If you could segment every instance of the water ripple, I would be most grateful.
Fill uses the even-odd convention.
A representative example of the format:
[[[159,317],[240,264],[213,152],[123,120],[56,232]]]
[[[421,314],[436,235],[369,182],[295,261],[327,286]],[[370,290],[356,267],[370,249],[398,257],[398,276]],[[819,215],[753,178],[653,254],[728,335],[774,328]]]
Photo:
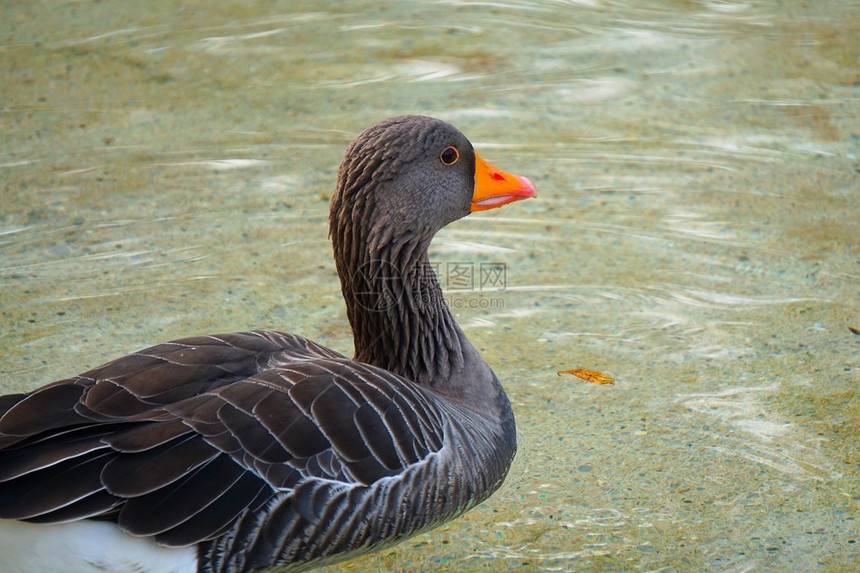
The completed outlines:
[[[826,298],[806,296],[757,296],[702,290],[681,285],[667,284],[661,284],[641,287],[645,290],[660,293],[661,298],[666,298],[677,301],[690,306],[730,310],[748,307],[755,307],[791,304],[805,302],[831,303],[835,302]]]
[[[779,388],[775,383],[761,386],[740,386],[720,391],[677,395],[674,400],[699,415],[717,418],[735,428],[745,436],[750,436],[758,440],[752,443],[744,437],[726,436],[714,436],[714,441],[725,442],[712,445],[713,450],[730,457],[738,456],[785,474],[819,480],[836,478],[840,475],[829,460],[821,454],[816,446],[816,438],[806,435],[804,429],[776,416],[759,396],[772,396]]]

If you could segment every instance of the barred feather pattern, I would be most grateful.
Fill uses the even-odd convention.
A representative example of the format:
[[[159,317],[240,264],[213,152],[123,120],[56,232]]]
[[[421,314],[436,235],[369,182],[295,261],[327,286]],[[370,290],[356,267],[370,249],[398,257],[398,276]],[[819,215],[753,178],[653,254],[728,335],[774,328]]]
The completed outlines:
[[[49,524],[87,518],[115,521],[127,534],[152,537],[164,546],[198,545],[199,572],[248,571],[277,564],[290,564],[296,569],[342,559],[403,538],[459,514],[487,497],[501,484],[514,453],[512,415],[495,421],[382,369],[354,361],[302,337],[277,332],[257,331],[184,339],[151,347],[70,379],[59,381],[28,394],[1,397],[0,411],[0,517]],[[502,392],[499,406],[511,412]]]

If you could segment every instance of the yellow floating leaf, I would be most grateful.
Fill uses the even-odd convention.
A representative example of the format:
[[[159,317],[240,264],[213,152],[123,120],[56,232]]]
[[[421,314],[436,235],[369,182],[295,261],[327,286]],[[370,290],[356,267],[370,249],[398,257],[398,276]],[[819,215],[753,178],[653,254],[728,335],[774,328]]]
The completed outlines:
[[[557,372],[558,375],[565,374],[571,374],[583,380],[596,384],[615,384],[615,378],[597,371],[585,369],[571,369]]]

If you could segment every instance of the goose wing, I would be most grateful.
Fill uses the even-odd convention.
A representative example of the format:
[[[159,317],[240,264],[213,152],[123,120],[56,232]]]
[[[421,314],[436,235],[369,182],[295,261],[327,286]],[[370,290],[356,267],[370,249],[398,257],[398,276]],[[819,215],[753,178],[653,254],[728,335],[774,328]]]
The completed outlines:
[[[159,345],[125,357],[73,378],[56,382],[28,394],[4,396],[0,405],[0,517],[38,522],[61,522],[89,518],[111,520],[133,535],[152,536],[163,545],[184,546],[215,538],[234,528],[241,518],[316,481],[345,486],[368,485],[384,477],[397,475],[441,448],[443,421],[429,396],[403,379],[378,368],[353,361],[301,337],[273,332],[249,332],[184,339]],[[323,510],[313,499],[296,501],[288,505],[294,512],[311,513]]]

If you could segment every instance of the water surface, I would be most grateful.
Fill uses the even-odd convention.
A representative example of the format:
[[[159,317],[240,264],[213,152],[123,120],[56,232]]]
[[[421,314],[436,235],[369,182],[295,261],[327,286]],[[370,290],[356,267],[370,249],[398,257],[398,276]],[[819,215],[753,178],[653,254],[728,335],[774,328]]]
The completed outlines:
[[[857,152],[860,138],[860,11],[854,2],[542,1],[366,3],[286,2],[17,3],[0,8],[1,129],[0,154],[0,388],[5,392],[28,390],[156,342],[189,335],[264,327],[295,331],[349,354],[351,342],[326,234],[328,201],[343,148],[362,127],[389,115],[420,112],[452,121],[470,137],[485,159],[536,181],[540,198],[468,217],[440,233],[432,253],[459,320],[508,389],[519,423],[520,451],[505,486],[485,504],[438,530],[330,571],[845,570],[859,569],[860,437],[860,189]],[[596,369],[617,378],[613,386],[593,385],[555,372],[572,368]],[[504,268],[503,282],[482,280],[481,269]]]

